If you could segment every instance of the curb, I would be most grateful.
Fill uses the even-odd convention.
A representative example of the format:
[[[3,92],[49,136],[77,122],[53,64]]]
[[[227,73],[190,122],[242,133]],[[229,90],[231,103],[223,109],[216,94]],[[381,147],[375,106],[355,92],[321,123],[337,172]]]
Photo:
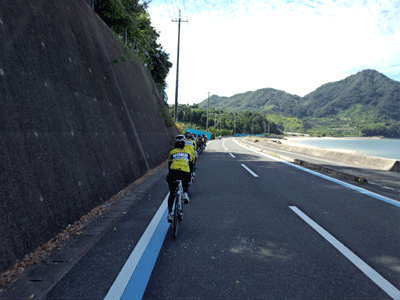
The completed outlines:
[[[329,168],[319,165],[307,162],[302,160],[296,159],[294,159],[294,163],[302,166],[305,167],[322,171],[329,174],[335,175],[341,178],[358,182],[359,183],[364,183],[364,184],[368,183],[367,179],[365,177],[361,176],[357,176],[346,173]]]
[[[111,230],[116,222],[123,217],[127,210],[131,209],[157,182],[165,177],[168,171],[166,161],[128,186],[103,204],[102,205],[107,207],[107,210],[84,223],[81,231],[72,235],[71,239],[64,244],[57,247],[44,257],[36,264],[27,266],[23,272],[18,276],[16,281],[10,284],[6,287],[0,290],[0,299],[45,299],[47,295],[54,287],[102,238],[107,232]]]

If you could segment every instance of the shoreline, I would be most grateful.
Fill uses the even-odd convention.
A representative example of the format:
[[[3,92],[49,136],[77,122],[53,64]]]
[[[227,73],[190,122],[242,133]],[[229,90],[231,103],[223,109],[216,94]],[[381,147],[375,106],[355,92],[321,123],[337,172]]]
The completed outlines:
[[[392,159],[399,160],[399,158],[394,158],[392,153],[388,156],[383,156],[376,153],[368,153],[367,149],[358,149],[340,148],[340,141],[376,141],[391,140],[400,141],[400,139],[387,138],[381,137],[288,137],[280,142],[290,145],[300,147],[306,147],[318,149],[323,149],[327,150],[340,152],[345,153],[350,153],[358,155],[376,157],[387,158]],[[316,145],[311,145],[307,144],[307,141],[338,141],[338,147],[331,145],[329,148],[325,147],[320,147]],[[304,141],[306,143],[300,143]]]
[[[330,148],[325,148],[313,146],[305,144],[295,143],[301,140],[310,140],[310,138],[306,137],[287,139],[268,139],[252,137],[254,138],[248,138],[248,141],[254,143],[270,148],[288,152],[296,153],[301,155],[324,158],[334,161],[340,162],[346,164],[347,162],[349,166],[362,167],[369,169],[374,169],[384,171],[388,171],[399,172],[400,159],[391,157],[393,158],[358,153],[358,150],[338,148],[331,149],[335,146],[330,146]],[[371,139],[377,141],[380,139]]]
[[[283,143],[287,145],[292,145],[294,146],[308,148],[321,149],[346,153],[356,154],[356,150],[353,150],[341,148],[328,148],[313,146],[305,144],[301,144],[297,142],[301,141],[310,140],[314,140],[318,139],[319,140],[323,139],[327,140],[340,139],[344,140],[344,138],[336,138],[330,137],[332,138],[326,137],[322,138],[314,137],[296,137],[292,138],[286,138],[286,140],[280,141]],[[348,140],[347,137],[346,140]]]
[[[285,139],[289,141],[293,141],[295,144],[297,141],[308,140],[378,140],[387,139],[391,140],[391,138],[377,137],[285,137]]]

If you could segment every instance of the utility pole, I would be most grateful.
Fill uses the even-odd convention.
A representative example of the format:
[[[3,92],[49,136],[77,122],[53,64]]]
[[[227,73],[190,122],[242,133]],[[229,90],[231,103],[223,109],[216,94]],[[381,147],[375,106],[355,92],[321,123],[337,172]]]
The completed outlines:
[[[236,134],[236,113],[234,116],[234,137]]]
[[[181,12],[179,9],[179,20],[171,21],[174,22],[178,22],[178,39],[177,56],[177,60],[176,79],[176,85],[175,98],[174,117],[175,122],[179,121],[178,120],[178,92],[179,66],[179,62],[180,44],[180,26],[181,22],[189,22],[186,20],[187,21],[182,21],[181,18]]]
[[[207,116],[206,129],[206,133],[208,133],[208,128],[209,114],[209,91],[208,93],[208,97],[207,112]]]

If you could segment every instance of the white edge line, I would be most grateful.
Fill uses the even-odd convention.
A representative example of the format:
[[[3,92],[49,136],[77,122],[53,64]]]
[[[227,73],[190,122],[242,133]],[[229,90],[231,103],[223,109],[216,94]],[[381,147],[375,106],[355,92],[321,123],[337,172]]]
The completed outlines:
[[[105,300],[111,300],[120,299],[124,293],[125,289],[131,278],[145,250],[157,227],[164,213],[167,208],[167,204],[169,193],[168,193],[152,220],[145,231],[123,267],[104,299]]]
[[[289,206],[289,208],[315,230],[333,246],[355,265],[359,269],[369,278],[391,297],[394,299],[400,299],[400,291],[388,281],[373,269],[350,250],[328,232],[320,226],[295,206]]]
[[[247,165],[241,164],[242,167],[246,169],[249,173],[255,177],[259,177],[259,176],[246,166]]]
[[[235,157],[232,153],[229,153],[234,159]]]
[[[354,190],[377,199],[398,207],[400,207],[400,202],[396,200],[386,197],[370,191],[364,189],[344,182],[334,178],[318,173],[300,166],[290,163],[279,158],[274,157],[269,155],[249,148],[244,146],[239,143],[234,139],[233,141],[240,146],[248,150],[269,158],[283,163],[292,167],[296,168],[314,175],[336,183]]]

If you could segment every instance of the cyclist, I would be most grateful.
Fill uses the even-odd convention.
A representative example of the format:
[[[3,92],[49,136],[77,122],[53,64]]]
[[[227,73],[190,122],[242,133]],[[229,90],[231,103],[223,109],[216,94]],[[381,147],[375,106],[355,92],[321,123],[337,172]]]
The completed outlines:
[[[185,135],[186,140],[185,143],[193,148],[194,158],[195,156],[195,163],[197,159],[196,151],[197,153],[197,145],[195,141],[194,140],[194,135],[190,132],[186,132]]]
[[[185,135],[186,140],[185,141],[186,146],[189,146],[190,149],[193,149],[193,154],[195,157],[195,154],[197,149],[197,145],[196,144],[193,140],[192,133],[190,132],[186,132]]]
[[[208,139],[206,134],[205,133],[201,136],[203,136],[203,140],[204,148],[205,149]]]
[[[198,156],[198,152],[197,139],[195,134],[191,133],[191,137],[190,138],[193,143],[194,151],[194,164],[192,176],[193,177],[192,180],[192,182],[195,176],[195,173],[197,164]]]
[[[197,160],[196,149],[197,151],[197,146],[192,139],[192,133],[190,132],[186,132],[185,135],[185,148],[190,149],[191,152],[192,150],[193,158],[193,167],[191,170],[191,179],[190,183],[194,180],[195,172],[195,168]]]
[[[203,149],[203,139],[201,135],[199,133],[198,138],[198,149],[204,150]]]
[[[204,134],[200,136],[201,143],[201,147],[203,151],[205,150],[206,142],[204,135]]]
[[[198,140],[195,134],[192,133],[192,138],[191,138],[193,141],[195,145],[195,165],[196,165],[198,157],[198,151],[197,153],[198,149]]]
[[[183,196],[183,200],[186,205],[189,201],[188,190],[188,186],[191,179],[191,173],[193,169],[193,164],[194,158],[191,149],[185,146],[185,136],[181,135],[177,135],[174,139],[174,143],[175,149],[169,152],[168,163],[169,172],[166,180],[168,183],[170,192],[168,200],[168,215],[167,220],[171,223],[173,219],[173,214],[172,209],[174,202],[174,197],[176,186],[175,180],[181,180],[184,192]]]

